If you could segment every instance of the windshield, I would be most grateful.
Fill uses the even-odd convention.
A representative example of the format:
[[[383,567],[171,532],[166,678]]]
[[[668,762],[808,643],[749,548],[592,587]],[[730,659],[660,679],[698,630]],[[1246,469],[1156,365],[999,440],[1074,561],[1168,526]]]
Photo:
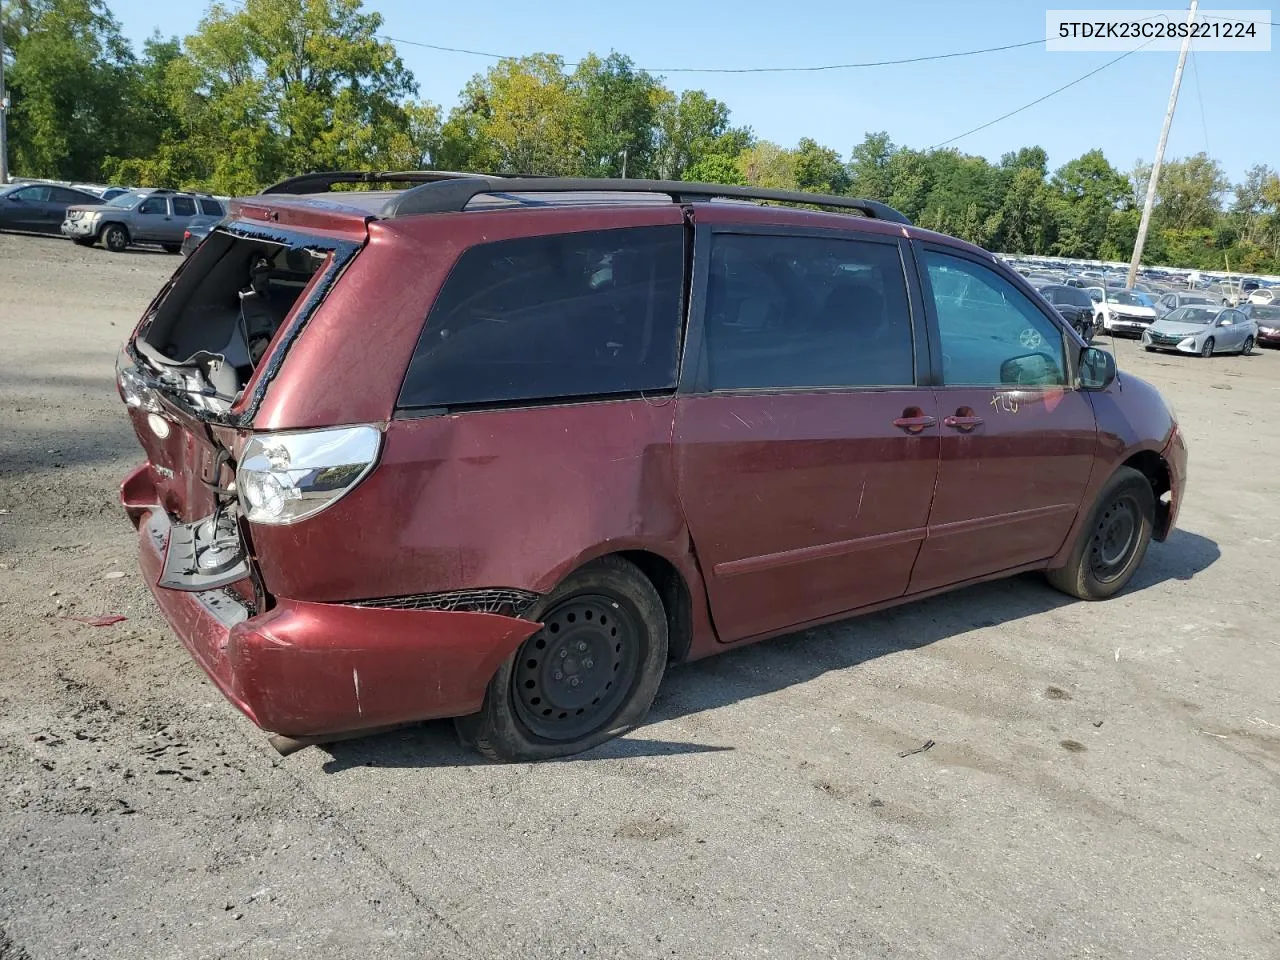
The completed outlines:
[[[1107,301],[1116,304],[1141,307],[1150,305],[1149,299],[1141,294],[1126,290],[1111,290],[1107,292]]]
[[[1259,306],[1255,305],[1250,310],[1250,316],[1256,320],[1280,321],[1280,305]]]
[[[119,195],[107,201],[106,206],[118,208],[130,208],[142,199],[143,195],[138,193],[128,192]]]
[[[1165,319],[1172,322],[1206,325],[1212,322],[1218,311],[1201,307],[1183,307],[1171,312]]]

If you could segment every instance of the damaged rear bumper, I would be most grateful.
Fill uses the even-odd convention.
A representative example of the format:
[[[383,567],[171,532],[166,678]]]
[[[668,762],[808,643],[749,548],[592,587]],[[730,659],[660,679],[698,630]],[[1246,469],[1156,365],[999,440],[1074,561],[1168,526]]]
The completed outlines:
[[[294,737],[344,733],[427,719],[466,715],[480,709],[488,682],[499,666],[539,625],[530,621],[488,613],[393,609],[277,598],[271,609],[255,615],[233,592],[224,590],[177,590],[160,586],[171,527],[167,513],[154,502],[146,503],[151,469],[145,464],[128,476],[121,488],[122,503],[139,532],[140,569],[162,612],[191,655],[227,698],[262,729]]]

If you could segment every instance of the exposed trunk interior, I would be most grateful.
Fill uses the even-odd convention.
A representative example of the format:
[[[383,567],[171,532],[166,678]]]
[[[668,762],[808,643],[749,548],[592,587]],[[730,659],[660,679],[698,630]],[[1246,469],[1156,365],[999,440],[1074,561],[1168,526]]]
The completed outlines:
[[[191,390],[193,406],[221,412],[229,408],[267,351],[270,342],[316,272],[325,264],[329,252],[257,238],[250,239],[215,230],[192,256],[150,320],[138,334],[136,349],[159,369],[180,380]]]

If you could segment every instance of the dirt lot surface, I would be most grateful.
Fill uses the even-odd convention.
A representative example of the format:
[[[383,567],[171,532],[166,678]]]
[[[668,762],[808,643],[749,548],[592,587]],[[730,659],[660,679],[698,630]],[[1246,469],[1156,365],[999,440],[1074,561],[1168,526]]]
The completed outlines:
[[[988,585],[673,669],[646,727],[570,763],[490,766],[460,748],[446,722],[282,758],[208,683],[157,614],[136,569],[134,535],[116,501],[116,483],[141,455],[113,389],[114,352],[177,258],[79,249],[64,241],[0,235],[0,931],[4,960],[203,958],[599,957],[1244,958],[1280,956],[1280,636],[1275,607],[1280,569],[1280,354],[1211,359],[1146,355],[1130,341],[1118,344],[1121,368],[1153,379],[1175,404],[1191,446],[1191,485],[1178,533],[1153,549],[1130,591],[1106,604],[1071,603],[1034,576]],[[67,617],[112,613],[127,621],[93,628]],[[930,739],[932,750],[899,757]]]

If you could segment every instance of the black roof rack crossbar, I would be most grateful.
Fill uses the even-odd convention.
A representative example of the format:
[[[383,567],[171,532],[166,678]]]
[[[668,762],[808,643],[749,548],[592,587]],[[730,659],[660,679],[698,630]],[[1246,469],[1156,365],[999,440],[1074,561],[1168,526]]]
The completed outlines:
[[[432,172],[422,174],[423,183],[389,199],[381,214],[388,218],[428,213],[461,212],[475,196],[494,193],[513,194],[575,192],[667,194],[676,203],[719,198],[802,204],[855,211],[867,217],[908,225],[911,221],[897,210],[874,200],[774,189],[663,180],[543,177],[495,177],[484,175],[439,175],[427,180]],[[385,175],[389,178],[403,175]]]
[[[403,183],[428,184],[440,181],[472,176],[471,174],[447,171],[420,170],[416,171],[337,171],[308,173],[288,178],[264,188],[261,194],[303,194],[330,191],[335,184],[356,183]]]

